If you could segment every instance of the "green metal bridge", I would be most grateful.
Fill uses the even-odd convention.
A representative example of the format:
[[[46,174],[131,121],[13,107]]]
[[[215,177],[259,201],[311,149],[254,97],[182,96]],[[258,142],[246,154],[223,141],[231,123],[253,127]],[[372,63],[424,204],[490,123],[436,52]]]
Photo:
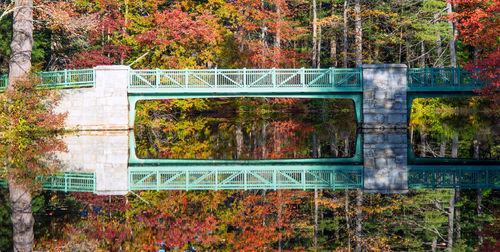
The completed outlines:
[[[41,182],[42,189],[46,190],[66,192],[95,192],[96,186],[95,173],[62,172],[64,173],[61,173],[49,176],[36,178]],[[8,186],[6,181],[0,179],[0,186],[6,188]]]
[[[135,145],[133,135],[129,142],[128,181],[129,190],[211,190],[234,189],[344,189],[363,188],[363,175],[362,138],[359,134],[356,141],[356,152],[353,158],[321,159],[256,160],[180,160],[138,159],[135,154]],[[342,69],[335,68],[321,69],[301,69],[227,69],[137,70],[128,70],[129,123],[132,127],[135,119],[135,103],[140,100],[223,97],[285,97],[308,98],[336,98],[353,99],[357,122],[362,122],[363,72],[362,68]],[[410,189],[427,188],[498,188],[500,183],[499,161],[483,161],[443,159],[416,159],[409,147],[408,181]],[[408,68],[407,73],[407,84],[408,120],[413,99],[421,97],[441,97],[474,96],[473,89],[484,87],[485,83],[478,78],[476,73],[457,68]],[[41,79],[41,86],[54,89],[96,87],[95,69],[83,69],[36,73]],[[95,192],[95,174],[62,173],[42,180],[43,188],[50,190],[67,191],[84,191]],[[7,87],[7,76],[3,74],[0,78],[0,92]]]

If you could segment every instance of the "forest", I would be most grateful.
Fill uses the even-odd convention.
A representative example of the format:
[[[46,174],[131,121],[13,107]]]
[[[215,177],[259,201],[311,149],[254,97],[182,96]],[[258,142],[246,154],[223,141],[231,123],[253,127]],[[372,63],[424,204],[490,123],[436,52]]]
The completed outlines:
[[[489,81],[490,86],[478,91],[481,96],[464,99],[438,98],[415,100],[408,129],[410,140],[416,156],[499,160],[500,154],[500,97],[498,92],[500,68],[500,1],[496,0],[199,0],[176,1],[155,0],[33,0],[26,3],[33,5],[33,46],[30,59],[31,72],[90,68],[100,65],[123,64],[135,69],[292,68],[355,68],[364,64],[401,63],[413,68],[436,67],[458,67],[481,70],[480,79]],[[408,194],[363,194],[362,190],[255,190],[131,192],[127,196],[114,197],[80,193],[63,193],[44,191],[34,188],[30,195],[34,222],[34,249],[41,251],[143,250],[224,251],[288,251],[303,250],[318,251],[417,250],[490,251],[500,247],[500,194],[498,190],[468,189],[410,190]],[[264,98],[243,98],[239,99],[196,99],[147,101],[138,104],[135,130],[138,155],[144,158],[256,159],[348,157],[353,155],[357,127],[351,102],[343,100]],[[56,167],[38,166],[37,156],[44,148],[64,150],[63,146],[40,133],[40,139],[24,139],[19,150],[12,149],[12,139],[18,131],[5,129],[5,124],[23,128],[19,132],[31,132],[17,116],[36,113],[17,105],[16,116],[4,106],[0,110],[0,158],[4,164],[14,160],[20,168],[27,159],[35,171],[46,174]],[[12,63],[13,28],[16,24],[15,15],[22,0],[0,2],[0,74],[7,74]],[[13,228],[8,190],[0,188],[0,251],[13,248]],[[42,126],[51,131],[62,125],[62,117],[49,117]],[[45,92],[28,97],[31,105]],[[18,176],[28,176],[29,170],[25,170]]]

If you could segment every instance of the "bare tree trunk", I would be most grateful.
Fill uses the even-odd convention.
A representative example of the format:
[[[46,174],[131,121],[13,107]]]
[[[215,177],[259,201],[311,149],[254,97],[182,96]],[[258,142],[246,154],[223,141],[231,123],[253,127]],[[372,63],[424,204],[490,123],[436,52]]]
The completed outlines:
[[[33,226],[35,221],[32,214],[31,203],[31,194],[29,189],[24,185],[16,183],[14,180],[9,180],[9,196],[11,211],[11,219],[13,227],[13,239],[14,251],[33,251],[33,245],[34,239]]]
[[[423,39],[421,42],[421,55],[419,61],[420,66],[421,68],[425,68],[426,64],[425,66],[425,57],[426,59],[425,55],[426,51],[425,46],[425,42]]]
[[[476,199],[477,201],[477,216],[480,220],[482,218],[482,191],[481,189],[477,189]],[[483,240],[482,227],[482,223],[483,222],[479,221],[479,223],[476,223],[478,230],[477,235],[478,233],[478,251],[480,251],[482,250]]]
[[[314,200],[315,204],[314,215],[314,248],[316,252],[318,249],[317,237],[318,231],[318,191],[315,187],[314,192]]]
[[[349,209],[349,193],[348,189],[345,189],[345,211],[346,227],[348,238],[348,251],[350,252],[351,250],[351,235],[350,226]]]
[[[317,68],[321,68],[321,53],[322,35],[322,28],[320,24],[318,27],[318,36],[317,53]],[[320,11],[321,9],[321,5],[322,5],[320,1]]]
[[[458,206],[455,206],[455,219],[456,219],[455,223],[456,241],[456,242],[460,243],[461,241],[461,209],[459,205],[460,205],[460,189],[455,189],[455,203],[458,203]]]
[[[458,156],[458,132],[454,132],[452,139],[452,148],[451,157],[453,158],[457,158]]]
[[[448,22],[450,26],[451,31],[451,35],[452,35],[449,40],[450,60],[450,66],[453,67],[457,67],[456,52],[456,43],[457,31],[455,27],[455,23],[453,21],[449,20]],[[453,11],[453,6],[451,2],[447,2],[447,14],[450,15]]]
[[[362,214],[363,196],[363,192],[361,189],[357,189],[357,199],[356,203],[357,207],[356,212],[356,228],[355,235],[356,245],[355,250],[356,252],[360,252],[362,248],[361,249],[361,245],[362,239],[361,241],[362,231]]]
[[[313,19],[313,39],[312,62],[312,68],[316,68],[317,66],[317,42],[317,11],[316,0],[314,0],[312,1]]]
[[[336,143],[336,138],[335,134],[332,129],[332,131],[329,131],[330,139],[330,147],[331,155],[334,157],[338,157],[338,147]]]
[[[442,59],[440,58],[442,54],[442,44],[441,37],[439,34],[438,37],[436,41],[436,47],[437,57],[435,65],[439,68],[444,67]]]
[[[332,35],[330,42],[330,66],[332,67],[336,67],[338,66],[337,57],[337,41],[335,35]]]
[[[243,136],[242,132],[241,125],[236,125],[235,128],[236,138],[236,142],[237,152],[236,159],[240,159],[242,154],[243,146]]]
[[[447,248],[450,252],[453,246],[454,221],[455,205],[455,190],[451,190],[452,192],[452,194],[449,201],[448,223],[448,239]]]
[[[437,246],[437,235],[434,235],[431,247],[432,252],[436,252]]]
[[[420,132],[421,144],[421,154],[420,156],[422,157],[426,157],[427,148],[426,147],[426,136],[424,132],[423,133],[423,129],[422,128]]]
[[[473,143],[473,150],[474,148],[473,154],[473,158],[476,159],[480,159],[480,144],[478,138],[478,134],[476,134],[478,133],[474,134]]]
[[[445,137],[444,135],[441,141],[440,152],[440,157],[445,157],[446,153],[446,149],[447,141],[446,135]]]
[[[262,124],[261,135],[261,140],[260,144],[262,149],[261,150],[262,159],[265,159],[266,157],[267,152],[266,148],[267,138],[267,125],[265,121],[264,120]]]
[[[362,63],[362,28],[361,13],[360,0],[355,0],[355,8],[354,6],[355,12],[355,42],[356,46],[355,61],[356,67],[360,67]]]
[[[348,23],[347,14],[349,6],[349,1],[347,0],[345,0],[344,4],[343,19],[344,19],[343,26],[343,67],[346,68],[348,67]]]
[[[405,45],[406,57],[406,62],[409,69],[411,67],[410,60],[410,48],[409,44],[407,44]]]
[[[313,158],[318,158],[317,145],[317,137],[316,133],[313,133],[312,138],[312,143],[313,147],[312,145],[313,151]]]
[[[26,77],[31,68],[31,58],[33,43],[33,0],[14,0],[14,7],[16,9],[13,13],[13,29],[12,40],[10,45],[11,53],[9,63],[8,84],[7,89],[13,88],[13,83]],[[9,194],[9,198],[11,210],[11,219],[13,227],[13,247],[14,251],[32,251],[34,237],[33,230],[34,220],[31,207],[31,192],[27,186],[19,183],[13,179],[8,179]]]
[[[276,61],[276,65],[279,65],[281,61],[280,59],[281,57],[281,23],[282,19],[281,14],[281,0],[275,0],[276,11],[277,19],[277,24],[275,40],[275,50],[277,50]]]
[[[345,136],[344,142],[345,146],[344,151],[344,157],[348,157],[350,153],[349,148],[350,150],[349,141],[349,132],[345,131],[347,132],[344,132],[344,138]]]
[[[282,190],[278,190],[279,204],[278,215],[278,219],[281,224],[282,214],[282,210],[283,206],[282,201]],[[279,230],[279,247],[278,251],[281,252],[282,250],[282,228],[280,225]]]

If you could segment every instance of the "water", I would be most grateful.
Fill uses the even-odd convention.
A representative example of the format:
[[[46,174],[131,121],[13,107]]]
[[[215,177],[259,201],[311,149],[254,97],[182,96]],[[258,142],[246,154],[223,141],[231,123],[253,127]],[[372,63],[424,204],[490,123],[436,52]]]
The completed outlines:
[[[345,251],[360,246],[363,251],[371,250],[430,251],[434,243],[438,250],[444,250],[449,243],[448,232],[452,233],[454,249],[469,251],[477,250],[494,251],[498,246],[496,240],[500,235],[500,179],[499,152],[500,140],[498,116],[468,108],[470,100],[456,101],[458,110],[440,110],[434,106],[443,106],[441,101],[419,101],[425,106],[413,105],[418,110],[412,115],[407,136],[416,159],[409,165],[408,194],[362,194],[363,182],[363,162],[355,160],[357,137],[365,137],[357,126],[351,102],[346,100],[245,98],[241,99],[172,100],[139,103],[134,132],[121,131],[105,132],[80,132],[65,137],[69,152],[60,154],[68,172],[95,174],[94,191],[104,196],[91,193],[68,193],[45,191],[34,195],[33,206],[36,220],[35,237],[38,251],[68,250],[93,251],[148,250],[217,251],[292,250]],[[0,210],[0,251],[8,247],[9,230],[8,215]],[[311,188],[316,185],[319,190],[274,190],[276,183],[281,188]],[[234,185],[233,181],[256,187],[250,190]],[[1,190],[0,204],[6,205],[6,190]],[[128,192],[132,182],[145,187]],[[80,185],[82,180],[69,178],[66,182]],[[147,174],[136,179],[132,172]],[[181,190],[161,190],[169,186]],[[454,216],[450,230],[450,210]],[[360,237],[355,231],[361,226]],[[289,163],[293,158],[300,163]],[[437,188],[432,190],[412,188]],[[335,167],[335,173],[327,173]]]
[[[249,98],[243,99],[228,98],[224,99],[168,100],[153,102],[157,104],[172,104],[173,108],[157,110],[153,109],[137,118],[135,132],[138,158],[193,159],[228,160],[257,160],[280,159],[321,158],[352,157],[354,155],[356,132],[357,127],[354,117],[352,102],[327,99],[299,99]],[[147,108],[152,102],[146,101],[138,105],[139,108]]]

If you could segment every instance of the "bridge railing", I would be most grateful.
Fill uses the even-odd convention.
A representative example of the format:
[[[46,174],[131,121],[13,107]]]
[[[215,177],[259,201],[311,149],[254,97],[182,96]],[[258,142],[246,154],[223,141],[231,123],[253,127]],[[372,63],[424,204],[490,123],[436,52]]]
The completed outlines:
[[[95,69],[80,69],[78,70],[64,70],[58,71],[38,72],[34,74],[42,80],[40,86],[51,88],[72,88],[87,87],[91,87],[95,86]],[[5,75],[0,76],[0,91],[5,90],[7,86],[8,78],[7,74],[3,74]]]
[[[153,166],[129,167],[129,190],[207,190],[240,189],[248,190],[259,189],[319,189],[348,189],[363,188],[363,166],[359,165],[331,166],[306,166],[280,165],[258,166],[234,166]]]
[[[475,88],[481,88],[486,84],[479,77],[478,72],[474,71],[467,71],[461,68],[409,68],[407,71],[407,85],[409,93],[417,91],[423,92],[430,91],[470,91]]]
[[[96,186],[96,181],[94,173],[86,173],[68,172],[52,175],[45,178],[38,178],[42,183],[42,188],[45,190],[59,191],[68,192],[95,192]],[[3,180],[0,181],[0,186],[7,187],[7,182]]]
[[[362,85],[362,68],[344,69],[331,68],[327,69],[274,69],[195,69],[173,70],[131,70],[129,73],[129,91],[143,91],[168,88],[169,89],[232,89],[236,90],[243,89],[275,89],[298,88],[306,89],[311,88],[330,88],[342,90],[356,90],[361,91]]]
[[[500,189],[500,169],[494,165],[487,166],[487,165],[464,166],[456,165],[412,165],[408,167],[408,183],[410,189],[429,189],[450,188],[473,189]]]

